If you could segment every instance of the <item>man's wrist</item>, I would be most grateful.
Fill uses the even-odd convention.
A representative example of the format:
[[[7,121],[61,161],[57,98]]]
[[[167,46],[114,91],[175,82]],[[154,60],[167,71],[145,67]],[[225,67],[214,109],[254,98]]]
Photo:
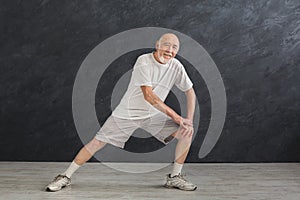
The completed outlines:
[[[178,115],[179,116],[177,116],[173,119],[177,124],[181,124],[182,118],[182,117]]]
[[[187,126],[193,126],[193,118],[191,118],[187,117],[186,119],[190,121],[190,125]]]
[[[186,119],[190,119],[189,120],[193,121],[193,116],[187,116]]]

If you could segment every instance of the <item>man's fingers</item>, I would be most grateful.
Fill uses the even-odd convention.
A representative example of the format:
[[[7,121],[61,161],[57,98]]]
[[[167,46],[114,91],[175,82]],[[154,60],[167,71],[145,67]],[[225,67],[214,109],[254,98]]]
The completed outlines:
[[[188,128],[182,127],[180,127],[179,134],[182,136],[184,136],[188,130]]]
[[[193,126],[193,122],[192,121],[188,121],[186,124],[186,125]]]
[[[181,127],[185,129],[187,129],[189,127],[185,124],[183,123],[179,125],[181,126]]]
[[[191,126],[189,126],[183,125],[182,127],[181,125],[178,131],[179,137],[192,137],[194,130],[195,129]]]
[[[184,137],[190,137],[192,131],[190,127],[184,132]]]
[[[189,135],[189,130],[187,130],[185,131],[183,136],[186,137]]]
[[[182,119],[183,124],[190,126],[194,125],[193,124],[193,121],[188,119]]]
[[[193,134],[193,128],[189,127],[185,132],[183,136],[186,137],[191,137]]]

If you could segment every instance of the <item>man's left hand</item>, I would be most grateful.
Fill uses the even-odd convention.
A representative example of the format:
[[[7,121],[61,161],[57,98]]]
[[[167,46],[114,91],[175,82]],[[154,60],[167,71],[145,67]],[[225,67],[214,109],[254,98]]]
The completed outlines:
[[[179,133],[178,131],[179,136],[184,137],[192,137],[193,133],[194,133],[194,129],[192,124],[186,124],[182,123],[181,125],[180,123]]]

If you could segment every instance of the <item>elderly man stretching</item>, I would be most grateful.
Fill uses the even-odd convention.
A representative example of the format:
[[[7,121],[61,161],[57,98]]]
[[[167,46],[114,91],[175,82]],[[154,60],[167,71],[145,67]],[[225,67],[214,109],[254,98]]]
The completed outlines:
[[[108,118],[92,140],[81,149],[73,161],[65,172],[58,175],[50,184],[46,186],[46,191],[57,191],[71,184],[71,177],[74,172],[91,158],[95,153],[101,149],[108,143],[124,149],[125,143],[137,128],[141,128],[147,131],[160,141],[165,144],[169,142],[174,138],[178,139],[175,152],[175,159],[172,172],[167,175],[165,186],[171,188],[176,188],[189,191],[195,190],[197,186],[182,177],[181,170],[189,151],[194,130],[193,125],[193,121],[195,106],[195,94],[193,89],[193,85],[182,64],[175,57],[179,49],[179,40],[175,34],[168,33],[161,36],[156,43],[156,52],[145,54],[139,56],[134,66],[131,79],[127,90],[120,103]],[[185,118],[177,114],[174,110],[164,103],[164,101],[174,84],[182,91],[184,92],[187,98],[187,116]]]

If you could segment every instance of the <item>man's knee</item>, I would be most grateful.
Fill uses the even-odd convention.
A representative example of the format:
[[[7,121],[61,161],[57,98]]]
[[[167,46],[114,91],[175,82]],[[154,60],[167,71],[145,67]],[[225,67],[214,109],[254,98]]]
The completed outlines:
[[[86,148],[89,150],[96,151],[102,148],[106,143],[102,141],[98,140],[94,138],[86,145]]]
[[[172,135],[179,141],[188,145],[189,145],[193,142],[192,141],[193,136],[191,135],[182,135],[177,133],[177,134]]]

